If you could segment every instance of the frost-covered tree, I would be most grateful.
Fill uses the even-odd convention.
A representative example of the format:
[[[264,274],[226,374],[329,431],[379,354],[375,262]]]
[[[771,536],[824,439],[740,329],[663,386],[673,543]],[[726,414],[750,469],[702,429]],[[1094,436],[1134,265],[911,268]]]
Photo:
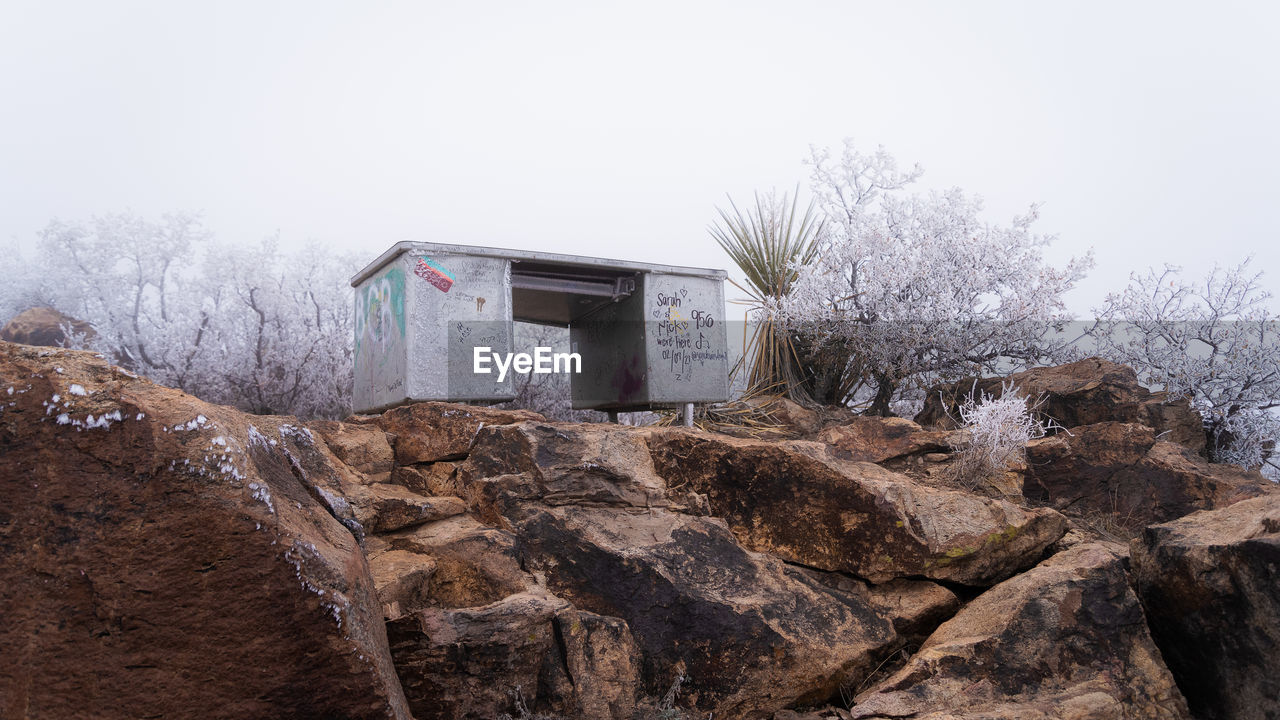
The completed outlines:
[[[1072,260],[1063,268],[1048,266],[1041,252],[1054,238],[1031,232],[1037,208],[1005,225],[994,225],[981,218],[982,202],[958,189],[924,194],[908,194],[905,189],[922,175],[919,166],[904,171],[884,149],[863,155],[848,140],[838,159],[825,149],[812,150],[812,188],[826,217],[826,231],[815,261],[803,267],[787,298],[776,309],[794,331],[804,335],[813,357],[805,358],[815,399],[829,403],[863,402],[869,414],[891,414],[896,404],[915,401],[929,384],[986,371],[1007,370],[1056,358],[1066,344],[1052,333],[1069,319],[1061,298],[1092,264],[1091,256]]]
[[[1280,319],[1267,306],[1272,296],[1261,287],[1261,273],[1250,273],[1247,261],[1231,269],[1215,268],[1199,283],[1182,279],[1180,269],[1172,266],[1131,275],[1131,283],[1124,291],[1108,295],[1090,334],[1096,339],[1099,354],[1134,368],[1144,383],[1167,390],[1174,397],[1186,397],[1204,418],[1210,460],[1269,470],[1273,478],[1278,468],[1270,453],[1280,433],[1280,422],[1272,410],[1280,406]]]
[[[0,244],[0,270],[3,274],[4,281],[0,283],[0,327],[22,311],[34,307],[52,305],[52,299],[49,289],[53,282],[40,271],[38,264],[27,258],[19,247],[13,243]]]
[[[210,238],[195,216],[184,214],[166,215],[157,223],[126,213],[96,217],[88,224],[53,221],[39,234],[44,272],[59,278],[52,292],[54,305],[63,312],[91,323],[97,332],[96,348],[109,353],[115,361],[167,384],[184,387],[207,338],[202,333],[215,309],[204,306],[205,288],[193,266],[195,251]]]
[[[274,238],[249,248],[217,243],[194,214],[165,215],[158,223],[127,213],[96,217],[89,223],[51,222],[40,235],[42,262],[32,275],[58,279],[44,286],[50,305],[93,326],[97,336],[86,344],[139,373],[209,400],[260,413],[288,413],[308,417],[339,417],[350,411],[352,322],[350,276],[358,266],[353,258],[338,256],[316,245],[294,253],[281,252]]]
[[[305,416],[339,416],[348,413],[352,379],[352,293],[347,281],[356,265],[352,258],[338,258],[315,244],[295,253],[282,253],[273,237],[255,247],[235,248],[222,263],[209,263],[210,301],[221,307],[215,327],[217,337],[226,349],[225,387],[236,405],[257,413],[290,413]]]

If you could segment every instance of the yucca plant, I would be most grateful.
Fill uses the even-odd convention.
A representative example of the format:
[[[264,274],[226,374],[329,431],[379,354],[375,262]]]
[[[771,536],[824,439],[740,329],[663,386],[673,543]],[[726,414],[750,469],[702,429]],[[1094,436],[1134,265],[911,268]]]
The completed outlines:
[[[734,302],[751,305],[755,326],[749,338],[745,338],[743,355],[733,369],[733,376],[746,369],[746,395],[781,394],[806,404],[809,399],[804,387],[805,378],[796,349],[784,325],[776,316],[776,309],[789,292],[799,273],[798,268],[813,262],[823,228],[811,201],[802,215],[798,210],[798,200],[784,193],[780,198],[772,192],[762,197],[756,192],[754,206],[745,213],[729,198],[731,212],[717,207],[721,222],[709,227],[709,232],[745,275],[745,285],[730,281],[750,297]]]

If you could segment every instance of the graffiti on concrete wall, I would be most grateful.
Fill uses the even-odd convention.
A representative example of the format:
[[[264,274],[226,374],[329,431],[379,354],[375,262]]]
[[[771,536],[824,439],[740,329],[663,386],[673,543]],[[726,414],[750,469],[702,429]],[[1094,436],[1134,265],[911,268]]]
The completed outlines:
[[[674,286],[667,292],[654,292],[650,316],[650,344],[656,351],[656,371],[666,373],[669,380],[682,383],[691,383],[702,368],[711,366],[719,373],[722,363],[728,358],[723,343],[723,327],[717,327],[715,306],[716,296],[703,293],[691,294],[685,286]]]
[[[381,275],[363,284],[355,294],[355,344],[357,376],[356,383],[372,394],[394,393],[403,387],[405,355],[405,276],[401,267],[391,267]]]
[[[425,256],[420,256],[417,260],[413,273],[443,292],[447,293],[456,281],[456,276],[439,263]]]

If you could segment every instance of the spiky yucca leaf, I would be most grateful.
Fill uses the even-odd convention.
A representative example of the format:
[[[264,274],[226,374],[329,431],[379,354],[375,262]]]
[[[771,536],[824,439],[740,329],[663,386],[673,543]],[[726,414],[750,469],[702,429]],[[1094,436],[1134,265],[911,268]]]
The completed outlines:
[[[730,281],[750,297],[746,302],[755,310],[755,327],[734,370],[735,375],[745,367],[748,372],[747,383],[748,393],[780,392],[800,402],[806,399],[798,356],[787,331],[773,315],[773,311],[790,290],[798,275],[798,268],[813,261],[817,253],[823,225],[816,217],[813,202],[799,215],[797,200],[784,194],[780,198],[771,193],[763,197],[756,192],[754,207],[744,214],[730,197],[731,212],[717,208],[722,222],[709,228],[709,232],[745,275],[746,286]]]

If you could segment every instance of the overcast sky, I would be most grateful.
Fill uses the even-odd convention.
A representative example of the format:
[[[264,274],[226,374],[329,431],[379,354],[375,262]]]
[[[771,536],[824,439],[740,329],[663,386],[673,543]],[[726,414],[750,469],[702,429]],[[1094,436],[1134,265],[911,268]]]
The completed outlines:
[[[290,243],[313,239],[373,258],[398,240],[454,242],[715,267],[729,263],[705,231],[727,194],[746,201],[756,189],[807,187],[807,148],[853,138],[868,150],[877,145],[926,168],[923,188],[959,186],[986,198],[989,218],[1002,223],[1034,201],[1043,203],[1039,231],[1060,236],[1049,255],[1058,261],[1093,247],[1099,265],[1069,301],[1082,314],[1137,268],[1170,262],[1198,270],[1252,256],[1272,288],[1280,287],[1280,77],[1280,12],[1274,3],[964,2],[651,2],[620,3],[238,2],[0,2],[0,239],[28,243],[51,218],[74,220],[128,208],[151,217],[170,210],[202,210],[208,227],[223,239],[251,241],[277,231]]]

